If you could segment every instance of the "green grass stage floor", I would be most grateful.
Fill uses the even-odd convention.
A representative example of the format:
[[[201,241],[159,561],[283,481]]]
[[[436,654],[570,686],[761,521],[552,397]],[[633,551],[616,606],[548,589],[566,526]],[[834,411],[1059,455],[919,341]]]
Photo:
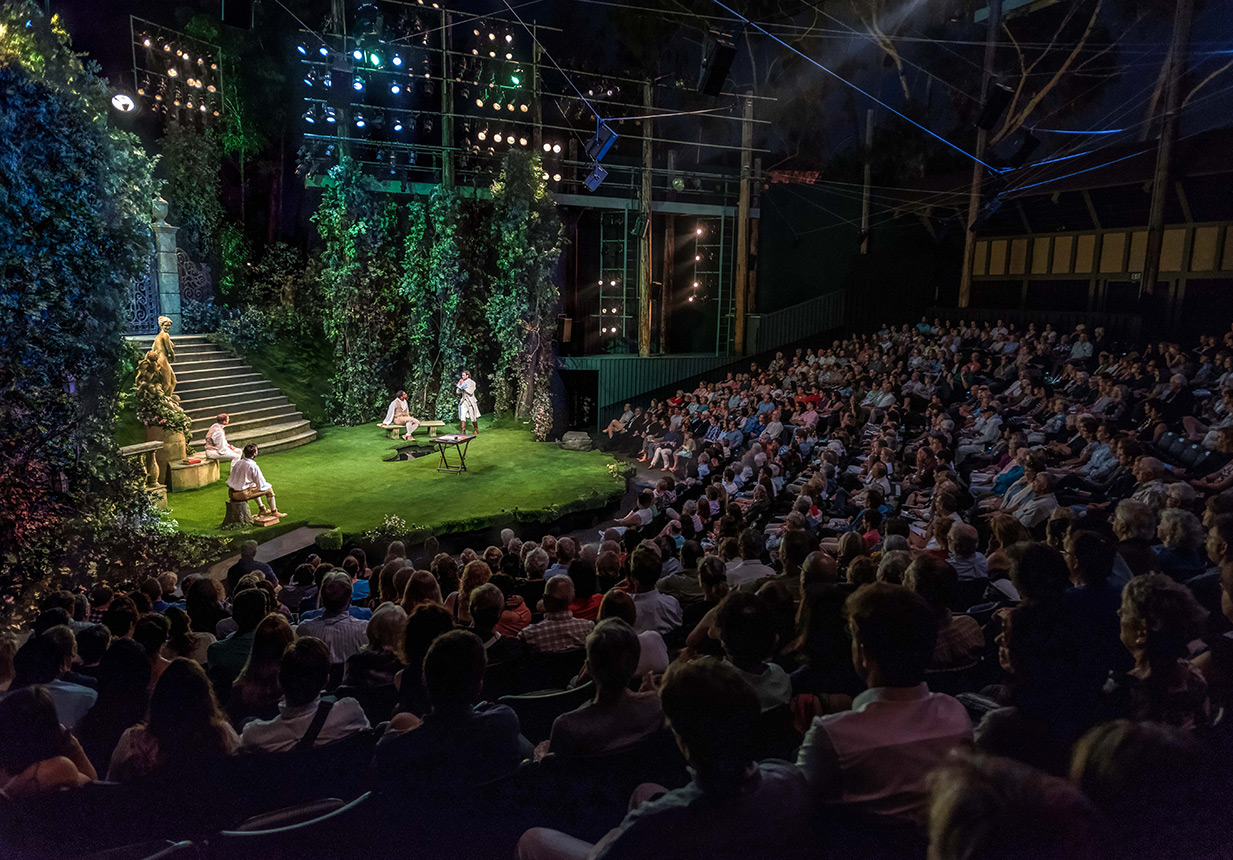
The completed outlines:
[[[357,536],[381,525],[388,515],[401,517],[410,532],[425,530],[441,535],[482,529],[504,521],[543,522],[574,511],[601,508],[619,499],[625,491],[624,469],[614,478],[607,467],[615,461],[602,452],[566,452],[553,443],[535,443],[529,430],[504,421],[494,428],[484,419],[480,436],[470,443],[465,474],[436,472],[440,459],[435,451],[413,460],[383,460],[406,442],[390,439],[374,424],[347,428],[323,427],[315,443],[257,458],[262,471],[275,490],[280,509],[289,514],[278,526],[220,530],[225,511],[227,464],[223,464],[221,480],[203,489],[168,494],[168,506],[184,532],[267,539],[303,525],[339,528],[347,536]],[[420,431],[415,439],[425,444],[428,436]],[[446,427],[444,432],[458,432],[456,427]]]

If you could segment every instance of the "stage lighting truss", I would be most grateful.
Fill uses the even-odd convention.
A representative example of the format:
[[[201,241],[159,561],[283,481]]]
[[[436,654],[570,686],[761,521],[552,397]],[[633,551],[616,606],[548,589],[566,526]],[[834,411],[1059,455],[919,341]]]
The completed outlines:
[[[136,95],[135,103],[144,100],[151,109],[187,122],[190,114],[206,125],[224,112],[222,61],[221,51],[218,46],[136,16],[130,16],[130,35],[133,48],[133,91]]]

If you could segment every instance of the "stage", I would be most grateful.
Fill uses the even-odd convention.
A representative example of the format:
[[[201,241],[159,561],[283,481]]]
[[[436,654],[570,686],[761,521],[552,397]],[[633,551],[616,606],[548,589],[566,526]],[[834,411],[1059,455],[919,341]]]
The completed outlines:
[[[275,488],[279,508],[290,514],[276,526],[222,530],[228,465],[223,464],[221,480],[205,488],[168,495],[168,504],[182,531],[194,533],[267,539],[302,526],[338,527],[347,537],[355,537],[377,527],[390,515],[404,519],[409,531],[425,529],[439,535],[481,529],[511,521],[542,522],[576,511],[604,508],[619,500],[625,492],[624,466],[615,478],[607,468],[616,461],[600,451],[576,452],[562,450],[554,443],[534,443],[530,431],[505,420],[494,427],[489,419],[480,420],[481,435],[469,444],[466,473],[437,472],[439,458],[422,430],[414,440],[432,453],[409,460],[396,459],[399,451],[412,443],[391,439],[374,424],[344,428],[322,428],[313,444],[256,458],[266,478]],[[447,426],[443,432],[456,432],[456,426]]]

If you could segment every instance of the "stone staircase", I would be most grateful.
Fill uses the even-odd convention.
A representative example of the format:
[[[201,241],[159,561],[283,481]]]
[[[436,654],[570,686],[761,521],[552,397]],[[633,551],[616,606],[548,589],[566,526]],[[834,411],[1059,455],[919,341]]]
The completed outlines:
[[[176,360],[172,363],[178,380],[175,393],[181,398],[181,405],[192,421],[190,444],[199,452],[204,449],[206,430],[214,423],[218,412],[227,412],[231,417],[225,433],[229,442],[240,448],[249,443],[256,443],[264,454],[295,448],[313,442],[318,436],[304,417],[280,390],[241,359],[210,342],[207,335],[175,335]],[[154,338],[147,336],[130,338],[141,349],[149,349]]]

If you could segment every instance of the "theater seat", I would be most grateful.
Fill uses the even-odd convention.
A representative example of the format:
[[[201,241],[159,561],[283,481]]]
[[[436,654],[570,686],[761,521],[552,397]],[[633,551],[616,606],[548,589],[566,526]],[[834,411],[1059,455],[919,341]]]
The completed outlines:
[[[522,733],[533,745],[549,738],[553,721],[560,715],[573,710],[590,700],[594,693],[594,686],[592,681],[574,689],[562,690],[554,690],[502,697],[498,702],[512,708],[519,718]]]
[[[226,830],[209,837],[205,843],[204,857],[231,860],[285,858],[336,858],[342,856],[362,856],[365,834],[373,832],[368,809],[373,794],[368,792],[349,803],[312,819],[284,826],[258,830]]]
[[[524,670],[519,692],[565,689],[581,670],[585,660],[585,649],[580,648],[558,652],[531,652],[525,657]]]

